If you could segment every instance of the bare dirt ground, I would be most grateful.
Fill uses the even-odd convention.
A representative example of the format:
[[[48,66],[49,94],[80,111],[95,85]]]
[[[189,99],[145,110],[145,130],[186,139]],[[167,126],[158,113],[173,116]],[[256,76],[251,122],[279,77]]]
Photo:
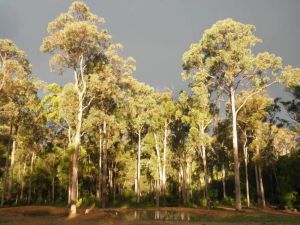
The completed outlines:
[[[264,210],[252,209],[247,209],[242,212],[236,212],[234,209],[225,207],[211,210],[204,209],[184,208],[179,207],[169,208],[160,208],[161,211],[183,212],[199,216],[203,216],[204,220],[192,222],[186,221],[166,221],[144,220],[139,220],[129,219],[123,220],[117,217],[118,213],[126,214],[134,211],[145,210],[143,209],[128,209],[124,208],[114,209],[95,209],[86,215],[84,213],[84,209],[80,210],[77,217],[70,219],[67,217],[69,209],[65,208],[46,206],[24,206],[22,207],[13,207],[0,209],[0,225],[4,224],[5,225],[130,225],[128,224],[137,225],[180,225],[185,225],[189,224],[198,225],[227,225],[231,224],[242,225],[240,224],[246,225],[270,224],[274,225],[283,224],[287,224],[300,225],[300,213],[294,213],[268,209]],[[147,210],[157,210],[154,208],[147,208]],[[284,221],[280,219],[284,217]],[[264,218],[261,221],[260,218]]]

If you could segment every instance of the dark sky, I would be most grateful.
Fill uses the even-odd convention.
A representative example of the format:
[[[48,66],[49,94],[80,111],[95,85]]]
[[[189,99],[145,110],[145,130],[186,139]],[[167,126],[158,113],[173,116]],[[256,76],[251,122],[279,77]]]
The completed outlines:
[[[180,77],[181,69],[181,56],[189,47],[192,42],[198,42],[205,30],[218,20],[230,17],[241,22],[253,24],[257,27],[256,35],[263,39],[263,43],[258,46],[257,51],[269,51],[282,57],[285,64],[290,64],[294,66],[300,66],[300,0],[251,0],[246,1],[238,0],[212,0],[208,1],[194,0],[85,0],[92,12],[105,18],[107,22],[105,26],[113,37],[113,41],[122,43],[124,47],[123,56],[133,56],[137,62],[137,70],[134,75],[137,79],[153,86],[158,89],[170,88],[177,92],[186,86]],[[72,81],[72,77],[66,76],[60,76],[50,73],[48,63],[49,55],[38,51],[43,37],[47,35],[46,30],[48,22],[56,18],[60,13],[65,12],[72,1],[66,0],[0,0],[0,38],[7,38],[13,40],[21,49],[25,50],[33,66],[33,73],[47,82],[57,82],[61,84]],[[273,94],[282,95],[282,89],[272,88]]]

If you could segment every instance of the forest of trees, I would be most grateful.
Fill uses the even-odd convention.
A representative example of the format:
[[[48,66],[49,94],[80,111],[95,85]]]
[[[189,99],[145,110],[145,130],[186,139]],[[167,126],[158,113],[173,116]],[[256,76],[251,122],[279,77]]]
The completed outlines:
[[[213,207],[219,204],[230,205],[240,210],[244,207],[256,206],[263,207],[272,206],[294,208],[300,208],[300,69],[284,65],[280,57],[267,52],[253,53],[253,48],[262,41],[254,34],[255,26],[228,19],[219,21],[206,30],[198,43],[193,43],[182,56],[182,79],[189,84],[188,89],[175,93],[169,90],[159,91],[137,80],[132,76],[136,66],[133,57],[124,58],[120,54],[123,45],[112,42],[112,36],[102,27],[106,20],[92,13],[83,2],[73,2],[67,11],[48,24],[48,34],[42,41],[40,50],[50,55],[50,70],[63,76],[73,76],[74,81],[63,86],[56,84],[47,84],[32,74],[32,67],[25,54],[10,40],[0,38],[0,184],[1,206],[32,204],[53,204],[70,205],[70,214],[76,214],[77,207],[95,204],[100,207],[135,206],[135,205]],[[279,96],[271,97],[268,92],[270,85],[284,88],[291,96],[290,100],[284,100]],[[179,76],[174,73],[167,76]]]

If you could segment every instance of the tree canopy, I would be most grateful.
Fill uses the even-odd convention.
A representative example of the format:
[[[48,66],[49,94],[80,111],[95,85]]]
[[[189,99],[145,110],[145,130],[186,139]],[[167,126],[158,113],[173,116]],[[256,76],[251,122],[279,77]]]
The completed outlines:
[[[296,207],[300,204],[299,169],[299,125],[300,69],[290,66],[284,66],[280,57],[268,52],[254,53],[253,48],[262,41],[255,34],[255,26],[228,19],[218,21],[205,31],[198,43],[192,44],[182,56],[182,79],[188,82],[188,88],[177,93],[166,89],[160,91],[134,78],[136,63],[133,57],[123,57],[121,44],[113,42],[108,30],[104,28],[105,19],[92,13],[85,3],[74,1],[67,11],[48,24],[48,34],[43,40],[40,50],[51,55],[49,62],[51,71],[65,76],[70,74],[67,70],[72,70],[74,80],[64,85],[44,83],[32,74],[32,68],[25,53],[10,40],[0,39],[0,182],[1,206],[44,203],[49,204],[64,204],[70,206],[70,216],[75,216],[78,207],[96,205],[100,207],[120,206],[124,204],[135,205],[175,206],[179,205],[213,207],[218,204],[234,206],[237,210],[252,206],[264,207],[276,204],[281,207]],[[284,87],[292,99],[285,101],[269,96],[268,87],[275,83]],[[285,113],[289,116],[289,121],[280,117]]]

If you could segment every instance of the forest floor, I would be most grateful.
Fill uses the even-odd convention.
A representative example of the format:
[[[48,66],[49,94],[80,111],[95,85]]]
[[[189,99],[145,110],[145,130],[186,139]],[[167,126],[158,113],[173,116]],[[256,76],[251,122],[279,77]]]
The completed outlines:
[[[65,208],[46,206],[24,206],[20,207],[0,208],[0,225],[4,224],[11,225],[98,225],[174,225],[185,225],[189,224],[198,225],[227,225],[231,224],[242,225],[282,225],[280,224],[296,225],[300,225],[300,213],[266,209],[267,210],[255,209],[246,209],[241,212],[237,212],[231,208],[222,207],[210,210],[206,209],[174,207],[160,208],[161,216],[160,220],[154,220],[154,218],[145,216],[145,212],[150,212],[150,215],[155,215],[155,208],[149,208],[143,209],[141,208],[94,209],[86,215],[84,209],[79,210],[79,215],[74,218],[70,219],[67,217],[69,209]],[[173,213],[171,217],[167,212],[171,212]]]

